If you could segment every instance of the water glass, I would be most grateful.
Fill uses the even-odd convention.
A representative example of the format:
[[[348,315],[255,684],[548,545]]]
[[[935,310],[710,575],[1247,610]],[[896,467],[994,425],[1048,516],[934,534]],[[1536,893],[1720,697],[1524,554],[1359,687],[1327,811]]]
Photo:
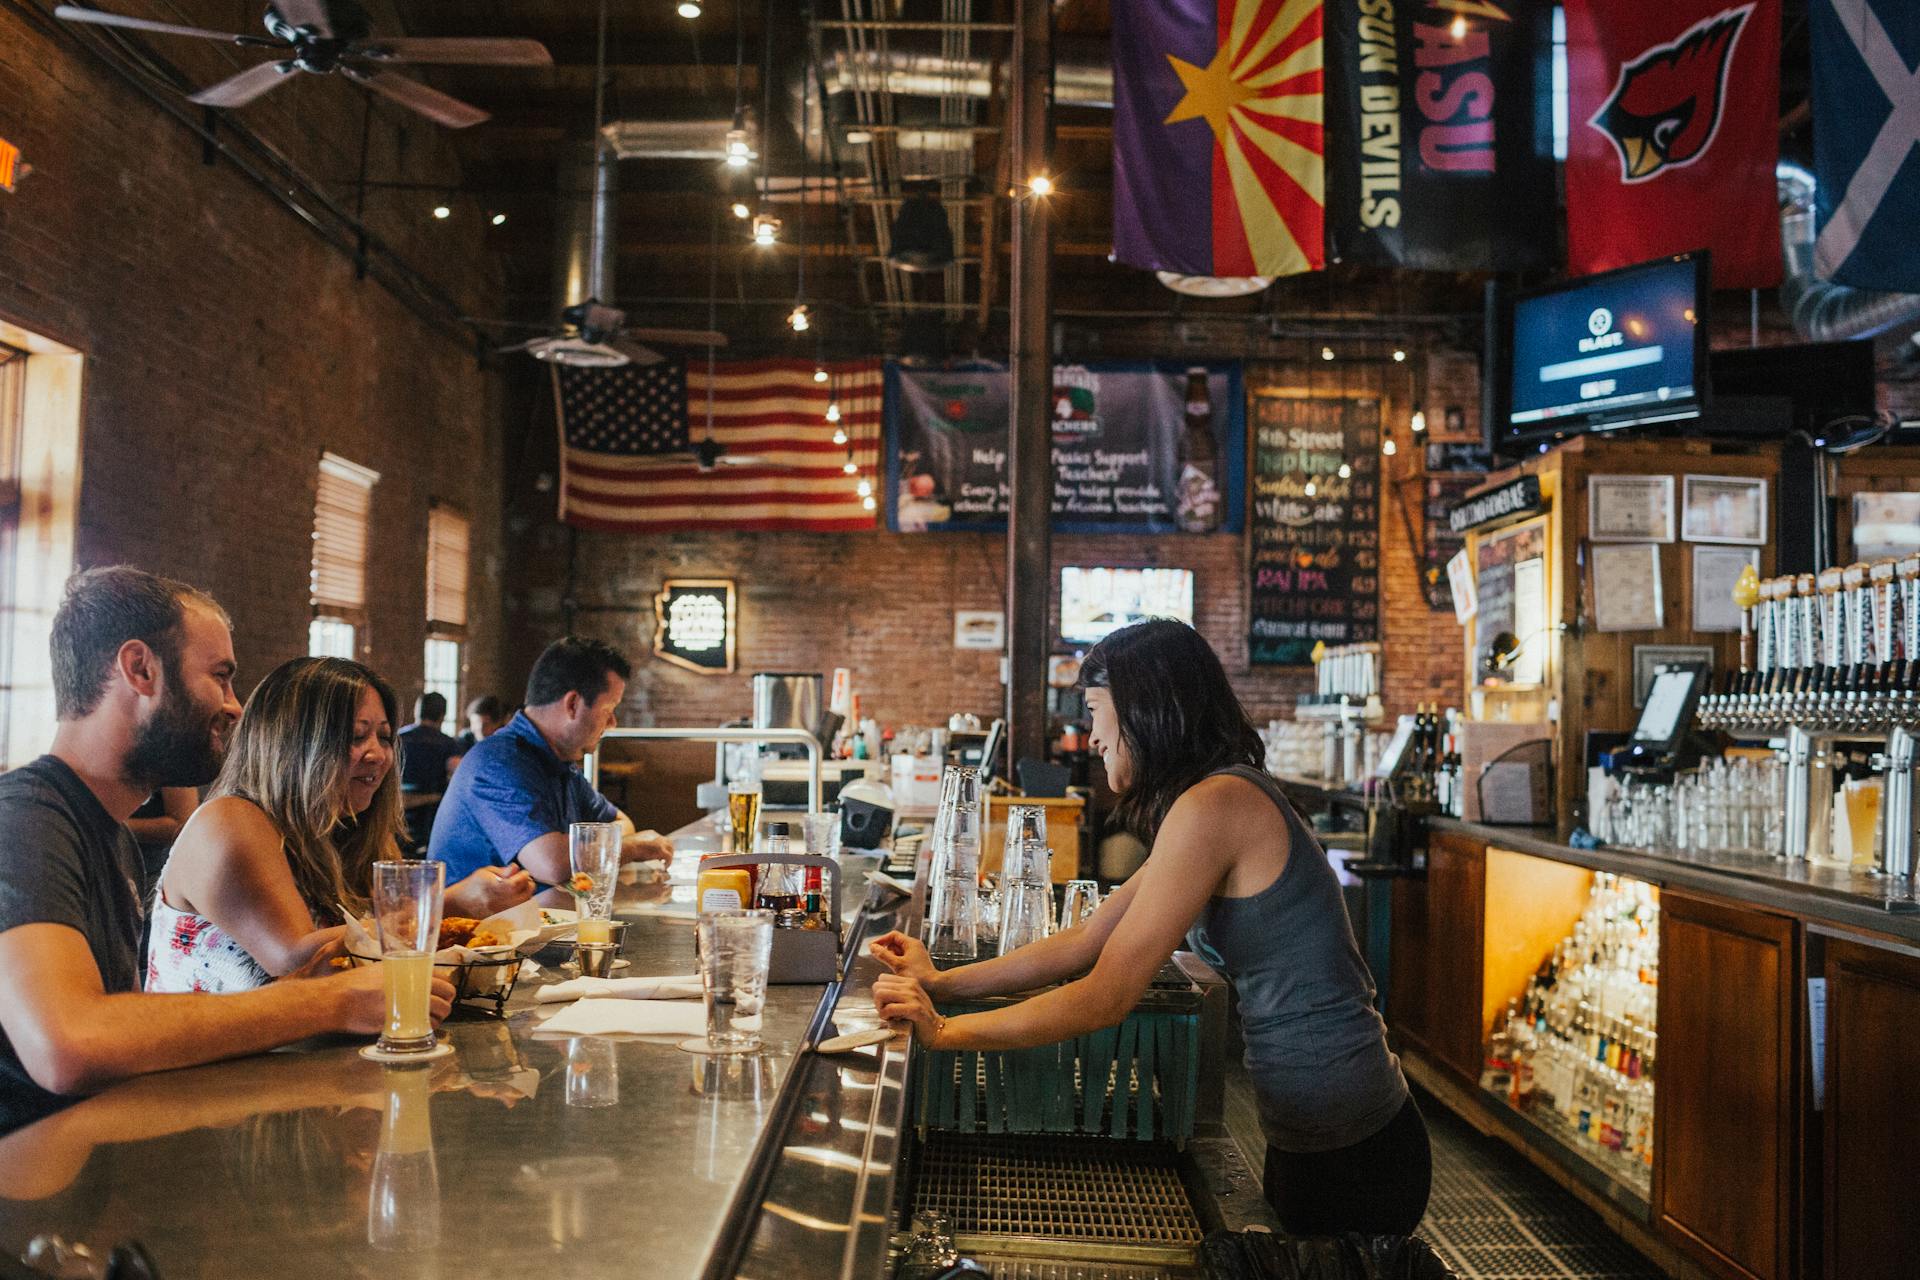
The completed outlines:
[[[805,815],[802,821],[805,852],[813,856],[834,857],[839,851],[839,840],[841,817],[838,813],[822,812]]]
[[[936,820],[936,845],[933,856],[929,918],[933,922],[928,951],[936,959],[970,961],[977,957],[977,890],[984,806],[977,767],[957,766],[948,768],[939,815]]]
[[[706,1052],[743,1053],[759,1047],[773,932],[774,913],[765,909],[704,913],[697,922],[700,970],[707,1020]]]
[[[428,860],[377,861],[373,867],[372,900],[381,952],[387,1007],[386,1024],[375,1048],[384,1055],[432,1053],[436,1044],[429,1014],[434,953],[437,949],[443,903],[445,863]]]
[[[564,1101],[568,1107],[595,1108],[617,1105],[619,1099],[619,1081],[616,1043],[603,1037],[581,1036],[568,1040]]]
[[[368,1191],[367,1244],[382,1251],[415,1252],[433,1248],[441,1237],[441,1201],[429,1111],[431,1071],[418,1065],[385,1072],[387,1098]]]
[[[1097,882],[1090,880],[1073,880],[1066,883],[1065,900],[1061,917],[1061,931],[1075,927],[1090,917],[1098,906],[1100,897]]]
[[[604,822],[575,822],[568,827],[571,874],[570,886],[575,896],[581,921],[605,921],[611,918],[612,899],[620,867],[620,830],[617,824]],[[579,936],[582,942],[605,942],[607,938],[584,932]]]

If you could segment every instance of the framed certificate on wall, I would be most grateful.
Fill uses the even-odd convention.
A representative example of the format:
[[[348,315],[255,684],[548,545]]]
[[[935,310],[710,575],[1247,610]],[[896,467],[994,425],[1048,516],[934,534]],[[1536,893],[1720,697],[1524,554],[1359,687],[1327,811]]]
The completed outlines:
[[[1669,543],[1675,540],[1674,503],[1674,481],[1672,476],[1614,475],[1592,475],[1588,481],[1588,538],[1593,543],[1614,542]]]
[[[1662,628],[1664,615],[1658,544],[1649,543],[1597,546],[1591,549],[1594,629],[1604,632],[1652,631]]]

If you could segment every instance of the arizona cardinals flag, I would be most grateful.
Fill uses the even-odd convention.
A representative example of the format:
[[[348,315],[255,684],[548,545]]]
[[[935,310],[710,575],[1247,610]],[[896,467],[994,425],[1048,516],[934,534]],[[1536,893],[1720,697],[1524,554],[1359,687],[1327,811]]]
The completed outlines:
[[[1488,0],[1327,0],[1328,74],[1327,241],[1333,261],[1439,270],[1518,270],[1558,264],[1551,132],[1537,127],[1549,100],[1551,6]]]
[[[1810,7],[1813,60],[1814,144],[1817,173],[1818,236],[1815,246],[1815,268],[1819,276],[1866,289],[1920,292],[1920,4],[1913,0],[1814,0]]]
[[[1111,0],[1114,83],[1114,244],[1117,259],[1134,266],[1196,276],[1280,276],[1323,266],[1322,0]]]
[[[1780,282],[1782,266],[1775,174],[1779,106],[1780,0],[1568,0],[1565,5],[1570,103],[1566,187],[1570,271],[1592,273],[1686,250],[1710,248],[1715,287],[1766,287]]]

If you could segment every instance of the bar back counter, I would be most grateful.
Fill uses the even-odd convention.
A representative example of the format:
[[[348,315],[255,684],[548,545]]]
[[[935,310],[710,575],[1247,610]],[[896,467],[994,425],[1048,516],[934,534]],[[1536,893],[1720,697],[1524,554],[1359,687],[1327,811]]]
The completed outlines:
[[[16,1263],[37,1236],[105,1254],[115,1245],[137,1240],[163,1276],[454,1277],[559,1273],[579,1277],[799,1276],[875,1280],[891,1274],[916,1210],[942,1212],[966,1253],[1047,1261],[1064,1280],[1098,1260],[1102,1275],[1186,1277],[1204,1231],[1271,1223],[1256,1175],[1218,1124],[1224,991],[1200,968],[1201,983],[1170,973],[1147,1002],[1189,1013],[1200,1027],[1192,1137],[1112,1139],[1083,1132],[1019,1134],[986,1122],[987,1083],[968,1101],[970,1121],[919,1125],[920,1058],[906,1034],[850,1054],[820,1055],[812,1046],[839,1030],[874,1025],[865,940],[907,921],[876,897],[847,915],[849,966],[840,982],[771,987],[760,1054],[695,1057],[664,1038],[547,1037],[536,990],[563,974],[550,970],[517,983],[503,1018],[462,1010],[442,1030],[457,1052],[420,1068],[383,1068],[356,1055],[361,1042],[336,1038],[266,1055],[125,1082],[0,1140],[0,1276],[55,1274]],[[623,885],[616,905],[633,974],[693,973],[692,897],[699,853],[719,846],[704,820],[674,834],[679,853],[666,883]]]

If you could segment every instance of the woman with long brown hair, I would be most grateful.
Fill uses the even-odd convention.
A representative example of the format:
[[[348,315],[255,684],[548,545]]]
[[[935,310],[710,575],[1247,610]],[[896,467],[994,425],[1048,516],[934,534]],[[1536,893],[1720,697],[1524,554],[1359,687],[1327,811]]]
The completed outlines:
[[[148,990],[245,990],[290,974],[311,972],[340,950],[340,907],[363,910],[374,861],[398,858],[402,818],[394,730],[399,708],[393,690],[372,669],[345,659],[308,657],[287,661],[264,678],[246,703],[221,775],[177,839],[155,895]],[[513,868],[488,868],[447,889],[447,912],[484,917],[531,897],[532,879]]]

